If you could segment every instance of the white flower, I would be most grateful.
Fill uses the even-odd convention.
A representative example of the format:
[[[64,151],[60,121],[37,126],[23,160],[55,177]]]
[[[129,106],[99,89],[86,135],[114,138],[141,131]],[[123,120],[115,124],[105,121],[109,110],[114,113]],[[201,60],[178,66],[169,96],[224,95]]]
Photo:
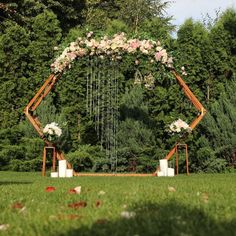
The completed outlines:
[[[51,122],[53,123],[48,124],[44,127],[43,132],[46,135],[48,135],[50,140],[51,140],[53,136],[61,137],[60,136],[62,135],[62,131],[61,129],[56,122]]]
[[[99,191],[98,195],[104,195],[106,193],[102,190],[100,191]]]
[[[53,131],[50,127],[47,133],[50,135],[53,135]]]
[[[170,132],[179,133],[183,130],[190,131],[192,130],[190,126],[187,123],[180,119],[178,119],[178,120],[171,123],[169,127],[170,131]]]
[[[136,215],[136,213],[135,212],[123,211],[121,213],[121,217],[128,219],[134,218]]]

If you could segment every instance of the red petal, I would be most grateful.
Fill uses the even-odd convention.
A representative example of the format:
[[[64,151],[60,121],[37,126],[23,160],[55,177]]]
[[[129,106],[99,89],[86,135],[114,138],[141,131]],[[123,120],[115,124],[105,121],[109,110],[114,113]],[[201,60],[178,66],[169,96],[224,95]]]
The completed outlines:
[[[95,207],[100,207],[101,205],[101,201],[97,200],[95,205],[97,206]]]
[[[85,201],[81,201],[79,202],[68,204],[68,207],[72,208],[77,209],[83,208],[87,206],[87,203]]]
[[[69,192],[71,194],[76,194],[77,193],[75,189],[70,189]]]
[[[10,206],[14,209],[22,209],[24,207],[21,203],[17,202],[11,205],[13,206]]]
[[[52,186],[48,186],[45,190],[47,192],[52,192],[56,190],[56,188]]]

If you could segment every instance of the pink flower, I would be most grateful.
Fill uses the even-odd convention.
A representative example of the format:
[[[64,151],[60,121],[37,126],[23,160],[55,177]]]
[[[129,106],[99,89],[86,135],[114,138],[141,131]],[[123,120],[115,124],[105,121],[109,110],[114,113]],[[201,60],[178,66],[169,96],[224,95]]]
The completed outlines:
[[[129,45],[131,48],[136,50],[140,45],[140,44],[139,40],[135,39],[132,39],[128,41]]]
[[[78,56],[82,57],[86,55],[86,50],[82,48],[78,48],[80,49],[77,51]]]
[[[151,61],[152,64],[154,61],[159,61],[166,65],[170,67],[172,66],[172,59],[168,58],[168,54],[166,52],[160,45],[159,41],[146,40],[132,39],[127,40],[124,33],[120,33],[116,34],[111,38],[104,36],[100,41],[96,41],[93,37],[92,39],[93,32],[88,32],[86,39],[78,37],[76,41],[71,43],[55,61],[51,66],[52,72],[62,72],[65,68],[69,68],[72,61],[76,59],[77,56],[82,57],[88,55],[94,55],[103,56],[104,54],[113,56],[112,60],[116,59],[120,59],[123,53],[133,53],[140,52],[146,55],[150,54],[155,56]],[[182,74],[187,74],[184,70]],[[156,53],[154,50],[154,45],[155,47]],[[150,61],[150,57],[148,60]],[[137,64],[137,60],[135,63]]]
[[[70,52],[72,53],[68,53],[67,55],[70,60],[74,60],[77,56],[75,52]]]
[[[87,35],[87,39],[88,38],[92,37],[93,33],[91,30]]]
[[[162,51],[158,52],[155,54],[155,57],[156,61],[160,61],[160,60],[162,56]]]

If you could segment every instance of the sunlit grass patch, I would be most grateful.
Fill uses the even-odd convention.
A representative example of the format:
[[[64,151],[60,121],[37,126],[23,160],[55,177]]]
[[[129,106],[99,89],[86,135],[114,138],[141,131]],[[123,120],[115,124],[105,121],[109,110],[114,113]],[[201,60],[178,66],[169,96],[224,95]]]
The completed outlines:
[[[7,235],[132,235],[235,235],[236,221],[236,174],[192,175],[188,177],[184,175],[172,178],[144,177],[77,177],[70,179],[52,179],[48,177],[42,178],[39,173],[28,173],[0,172],[0,226],[0,235]],[[71,194],[70,190],[81,185],[81,194]],[[54,191],[46,191],[47,187],[55,187]]]

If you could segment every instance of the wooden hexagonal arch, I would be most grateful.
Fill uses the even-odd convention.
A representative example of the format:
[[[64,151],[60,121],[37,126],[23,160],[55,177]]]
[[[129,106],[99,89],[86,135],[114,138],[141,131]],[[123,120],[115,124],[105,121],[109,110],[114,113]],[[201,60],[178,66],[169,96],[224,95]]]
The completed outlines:
[[[68,59],[65,64],[64,68],[56,71],[49,76],[42,86],[31,100],[24,110],[25,115],[38,133],[40,137],[45,141],[45,147],[52,147],[55,153],[55,157],[59,160],[65,159],[64,155],[61,151],[56,149],[54,144],[49,142],[45,137],[42,130],[41,124],[38,118],[34,113],[35,111],[42,101],[48,94],[62,75],[65,68],[68,67],[72,60],[79,56],[83,56],[85,53],[83,48],[79,47],[75,49],[75,44],[76,43],[72,44],[74,51],[67,50],[64,56]],[[169,70],[174,76],[178,83],[181,87],[185,94],[199,112],[198,116],[194,119],[190,125],[191,129],[194,129],[202,119],[207,111],[189,88],[182,78],[176,71],[173,67],[168,66]],[[161,49],[155,54],[155,59],[161,61],[161,57],[165,58],[161,62],[167,63],[167,56],[165,50]],[[177,144],[169,151],[165,159],[169,160],[176,152]],[[44,156],[43,158],[44,162],[43,171],[43,175],[45,175],[45,162],[46,154],[44,150]],[[145,45],[148,42],[146,41],[142,46],[145,54],[146,54],[145,49],[146,51]],[[132,174],[132,175],[144,176],[148,176],[145,174]],[[132,45],[138,41],[130,41]],[[67,162],[68,169],[72,166]],[[66,53],[70,55],[72,57],[67,57]],[[53,165],[55,169],[55,159]],[[61,65],[61,62],[59,61],[58,65]],[[78,173],[74,173],[74,175],[79,175]],[[127,51],[127,44],[125,48]],[[115,174],[118,175],[124,175],[122,174]],[[93,40],[93,44],[96,45],[94,42]],[[112,47],[111,45],[111,50],[113,50]],[[158,48],[160,48],[158,44]]]

